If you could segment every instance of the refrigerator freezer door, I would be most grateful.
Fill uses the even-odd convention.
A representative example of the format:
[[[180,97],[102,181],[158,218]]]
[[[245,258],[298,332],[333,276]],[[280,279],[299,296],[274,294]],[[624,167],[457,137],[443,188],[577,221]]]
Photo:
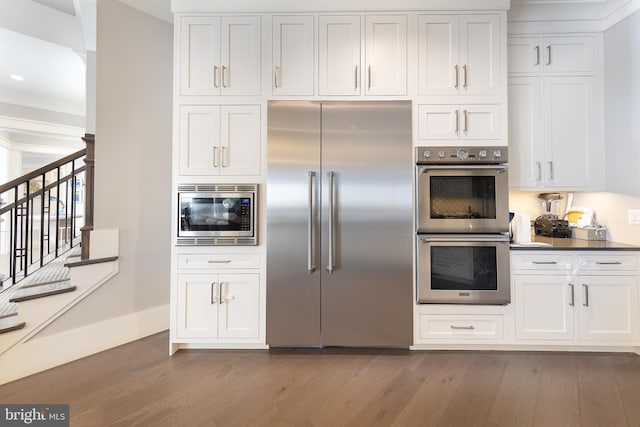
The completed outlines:
[[[272,346],[321,346],[320,325],[320,252],[319,248],[320,158],[320,136],[321,104],[309,102],[284,102],[270,101],[268,109],[268,150],[267,227],[267,343]]]
[[[321,325],[323,346],[359,346],[408,347],[412,341],[412,263],[413,257],[412,188],[413,170],[411,128],[411,103],[406,101],[376,102],[323,102],[322,107],[322,256]],[[328,274],[326,266],[332,266],[332,273]],[[333,189],[328,187],[333,174]]]

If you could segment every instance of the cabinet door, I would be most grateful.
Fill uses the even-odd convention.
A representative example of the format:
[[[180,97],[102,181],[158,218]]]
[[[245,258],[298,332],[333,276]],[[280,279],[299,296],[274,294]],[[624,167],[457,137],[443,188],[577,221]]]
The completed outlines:
[[[575,283],[580,285],[580,336],[581,340],[614,341],[632,341],[638,337],[638,285],[636,276],[583,276]]]
[[[366,30],[365,71],[366,75],[365,82],[365,95],[406,95],[407,61],[406,52],[407,54],[406,16],[366,16]]]
[[[359,16],[319,16],[319,95],[360,95],[360,65],[361,33]]]
[[[451,15],[420,15],[419,20],[419,95],[457,95],[460,84],[460,76],[461,70],[458,62],[459,58],[459,40],[458,17]]]
[[[495,15],[469,15],[460,17],[460,53],[459,66],[461,70],[459,87],[461,94],[476,95],[498,94],[500,90],[500,44],[499,17]]]
[[[508,73],[535,73],[541,70],[542,62],[542,42],[540,37],[509,37],[507,50],[508,60]]]
[[[542,173],[541,155],[542,151],[542,139],[543,135],[541,113],[541,92],[542,80],[538,77],[509,77],[508,82],[509,155],[509,179],[511,188],[532,189],[541,185]]]
[[[273,16],[273,68],[272,91],[273,95],[313,95],[314,73],[314,16]]]
[[[258,338],[259,334],[260,308],[260,283],[258,274],[220,274],[219,277],[221,289],[220,294],[221,299],[219,307],[219,334],[220,338]]]
[[[501,136],[501,113],[499,105],[488,104],[486,105],[463,105],[459,106],[460,126],[459,134],[461,139],[466,140],[498,140]]]
[[[220,174],[225,175],[259,175],[261,155],[260,148],[260,105],[250,105],[248,106],[221,106],[221,145]]]
[[[182,17],[180,21],[180,95],[218,95],[220,91],[220,18],[216,17]]]
[[[601,170],[603,162],[602,155],[600,155],[595,130],[595,107],[593,77],[545,77],[543,86],[544,124],[546,142],[548,149],[541,167],[545,188],[586,189],[596,186],[602,178]]]
[[[457,105],[444,105],[424,104],[418,106],[418,119],[419,123],[418,138],[421,140],[455,140],[459,139],[460,120],[460,113]]]
[[[516,338],[521,339],[560,340],[574,340],[574,306],[577,300],[577,289],[573,289],[564,275],[526,275],[514,274],[516,326]]]
[[[222,30],[221,35],[221,95],[260,95],[261,61],[260,41],[261,33],[259,17],[248,16],[246,17],[223,17],[221,23]]]
[[[219,174],[221,160],[220,139],[220,106],[181,106],[180,110],[179,175],[215,175]]]
[[[578,37],[545,37],[543,40],[543,68],[545,73],[582,73],[594,71],[594,37],[586,36]]]
[[[203,274],[178,275],[177,294],[176,336],[180,338],[218,338],[218,311],[220,286],[217,275]]]

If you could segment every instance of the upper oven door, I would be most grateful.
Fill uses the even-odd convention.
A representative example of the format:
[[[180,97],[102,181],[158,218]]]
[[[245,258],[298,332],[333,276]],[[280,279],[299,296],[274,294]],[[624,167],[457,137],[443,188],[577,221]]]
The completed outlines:
[[[227,236],[225,237],[253,236],[254,193],[198,193],[179,193],[179,225],[178,236],[182,237]]]
[[[508,170],[506,165],[417,165],[417,198],[417,233],[491,233],[508,231]]]

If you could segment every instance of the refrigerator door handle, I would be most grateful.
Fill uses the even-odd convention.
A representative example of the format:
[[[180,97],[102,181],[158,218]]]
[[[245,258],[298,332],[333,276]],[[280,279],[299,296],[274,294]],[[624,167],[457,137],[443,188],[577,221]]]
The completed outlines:
[[[308,253],[308,272],[312,273],[316,270],[316,266],[314,264],[313,248],[314,236],[314,220],[313,191],[313,181],[316,175],[314,171],[308,171],[308,239],[308,245],[307,249]]]
[[[329,274],[333,274],[332,273],[334,269],[333,250],[334,240],[333,242],[334,228],[334,205],[333,207],[334,200],[334,172],[329,170],[328,175],[329,183],[328,206],[328,264],[326,268]]]

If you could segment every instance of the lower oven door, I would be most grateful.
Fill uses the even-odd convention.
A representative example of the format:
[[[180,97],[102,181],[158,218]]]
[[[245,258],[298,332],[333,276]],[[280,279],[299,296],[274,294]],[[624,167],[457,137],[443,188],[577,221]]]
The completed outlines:
[[[428,235],[417,235],[417,302],[423,303],[488,304],[510,304],[509,236],[502,234],[484,234]]]

